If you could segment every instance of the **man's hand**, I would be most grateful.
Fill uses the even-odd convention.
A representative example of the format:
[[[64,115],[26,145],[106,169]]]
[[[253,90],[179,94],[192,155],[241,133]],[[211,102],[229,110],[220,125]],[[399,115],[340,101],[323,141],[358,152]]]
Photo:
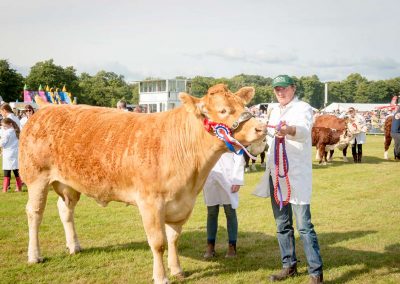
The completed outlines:
[[[232,185],[231,190],[232,193],[238,192],[240,188],[240,185]]]
[[[287,135],[295,136],[296,132],[296,128],[297,127],[288,125],[283,122],[283,124],[280,130],[278,132],[277,130],[276,136],[281,137],[283,137]]]

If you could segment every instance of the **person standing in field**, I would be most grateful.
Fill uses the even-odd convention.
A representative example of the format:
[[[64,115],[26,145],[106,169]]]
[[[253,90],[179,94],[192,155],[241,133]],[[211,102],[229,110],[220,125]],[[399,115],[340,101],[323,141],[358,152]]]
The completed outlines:
[[[394,156],[395,160],[400,160],[400,106],[397,106],[397,110],[394,114],[391,127],[391,135],[394,141]]]
[[[34,114],[34,108],[30,105],[26,105],[24,109],[25,109],[24,115],[21,119],[20,121],[21,127],[21,131],[22,129],[27,122],[30,117]]]
[[[218,221],[219,207],[223,205],[226,218],[228,237],[228,250],[225,256],[227,258],[232,258],[236,257],[236,248],[238,229],[238,224],[236,210],[239,203],[239,199],[238,192],[240,188],[244,183],[244,159],[242,155],[237,155],[233,153],[224,153],[211,171],[205,183],[203,191],[204,193],[204,199],[207,206],[207,248],[203,258],[208,259],[215,257],[215,245],[218,226]]]
[[[2,147],[2,159],[4,175],[3,184],[3,193],[7,192],[10,185],[11,171],[13,171],[16,179],[16,191],[21,193],[22,189],[22,181],[19,175],[18,156],[18,150],[19,136],[20,130],[18,126],[15,121],[9,118],[5,118],[1,121],[2,131],[2,136],[0,140],[0,147]]]
[[[268,143],[269,147],[266,172],[258,187],[263,188],[271,197],[272,210],[276,224],[278,241],[281,255],[282,269],[279,273],[270,275],[269,279],[273,282],[284,280],[297,274],[297,265],[298,261],[295,250],[295,241],[293,223],[293,212],[296,218],[297,229],[303,242],[304,251],[308,265],[308,272],[310,276],[310,283],[323,283],[323,265],[316,232],[311,221],[312,167],[312,152],[311,133],[313,121],[313,112],[310,105],[299,100],[295,95],[296,87],[292,78],[287,75],[280,75],[273,79],[272,84],[276,98],[279,104],[272,109],[268,124],[279,126],[274,129],[269,127]],[[290,166],[285,173],[284,166],[285,153]],[[286,151],[282,151],[283,145],[279,146],[280,151],[276,153],[279,143],[284,143]],[[285,178],[279,177],[288,174],[289,184]],[[279,155],[280,160],[275,160],[275,155]]]
[[[351,106],[348,110],[349,118],[351,124],[353,128],[354,137],[353,138],[350,142],[352,146],[352,152],[354,163],[361,163],[362,159],[363,152],[362,151],[362,146],[366,141],[366,137],[367,127],[365,119],[361,114],[357,114],[355,109]]]

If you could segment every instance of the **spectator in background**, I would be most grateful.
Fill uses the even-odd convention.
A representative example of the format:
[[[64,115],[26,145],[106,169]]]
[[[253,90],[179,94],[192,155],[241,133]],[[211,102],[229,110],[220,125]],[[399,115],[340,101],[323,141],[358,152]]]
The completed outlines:
[[[127,108],[127,104],[125,100],[121,100],[117,102],[117,109],[119,109],[125,111],[129,111]]]
[[[21,179],[19,175],[18,156],[18,146],[20,129],[19,128],[15,121],[9,118],[4,118],[1,123],[2,127],[2,136],[0,140],[0,145],[3,149],[2,154],[2,161],[4,174],[3,187],[3,193],[7,192],[10,185],[11,171],[13,171],[16,179],[16,184],[17,186],[16,191],[21,193],[22,189],[22,183]]]
[[[21,127],[21,131],[22,129],[28,120],[34,113],[34,108],[30,105],[26,105],[25,107],[24,114],[20,121]]]
[[[0,106],[0,114],[2,115],[3,119],[5,118],[9,118],[13,120],[17,125],[20,130],[21,126],[20,121],[18,118],[14,113],[11,107],[8,103],[5,103]]]
[[[142,110],[140,106],[138,105],[137,105],[134,110],[135,113],[142,113]]]

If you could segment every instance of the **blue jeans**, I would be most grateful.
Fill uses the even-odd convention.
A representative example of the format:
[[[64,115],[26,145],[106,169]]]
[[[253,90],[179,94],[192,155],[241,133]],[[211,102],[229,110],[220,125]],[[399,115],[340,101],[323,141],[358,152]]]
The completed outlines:
[[[294,211],[296,219],[296,226],[302,240],[305,254],[308,264],[308,274],[317,276],[321,274],[322,272],[323,265],[316,233],[314,229],[314,225],[311,222],[311,218],[310,205],[297,205],[289,203],[280,210],[279,205],[275,202],[274,195],[274,188],[271,176],[269,180],[270,186],[272,208],[277,227],[277,236],[281,254],[281,258],[284,269],[290,267],[297,263],[297,259],[295,251],[295,241],[293,224],[293,220],[292,216]]]
[[[223,204],[227,222],[227,227],[229,242],[229,244],[233,244],[236,245],[238,229],[238,223],[237,219],[236,210],[232,208],[230,204]],[[207,209],[208,212],[207,217],[207,242],[210,243],[215,244],[218,226],[218,219],[219,209],[220,205],[213,206],[208,206]]]

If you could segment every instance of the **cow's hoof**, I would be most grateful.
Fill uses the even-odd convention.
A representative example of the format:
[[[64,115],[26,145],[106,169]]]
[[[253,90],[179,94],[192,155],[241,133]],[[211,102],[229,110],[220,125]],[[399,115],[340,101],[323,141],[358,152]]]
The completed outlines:
[[[28,264],[33,264],[42,263],[44,262],[44,258],[40,257],[35,257],[37,258],[29,258],[28,260]]]
[[[182,271],[178,273],[171,276],[177,280],[183,280],[187,277],[186,276],[185,272]]]
[[[68,248],[66,248],[70,255],[74,255],[82,251],[82,248],[80,246],[76,246],[72,248],[71,249],[67,247]]]

